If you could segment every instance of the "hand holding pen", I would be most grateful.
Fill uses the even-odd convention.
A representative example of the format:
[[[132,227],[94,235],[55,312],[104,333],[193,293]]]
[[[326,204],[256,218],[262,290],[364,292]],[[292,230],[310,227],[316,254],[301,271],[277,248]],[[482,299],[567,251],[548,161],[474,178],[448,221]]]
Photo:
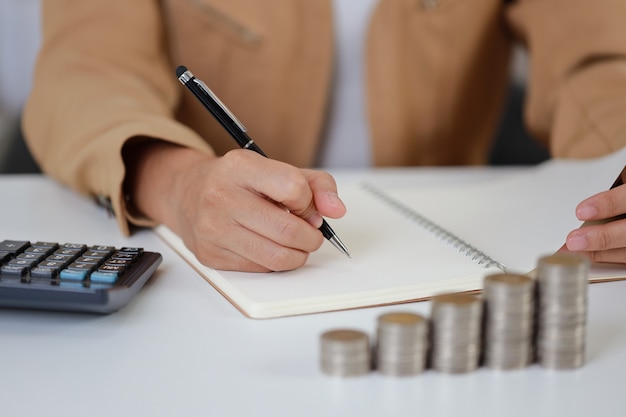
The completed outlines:
[[[203,82],[194,77],[192,73],[182,66],[177,68],[176,72],[179,79],[196,97],[229,133],[241,148],[251,150],[260,155],[266,156],[259,146],[247,135],[246,129],[243,125]],[[325,220],[320,218],[321,222],[319,228],[323,235],[328,240],[343,253],[349,256],[347,249]],[[317,217],[321,217],[316,213],[315,206],[312,195],[310,206],[302,210],[298,210],[281,200],[276,200],[292,212],[299,215],[304,218]]]
[[[581,227],[570,232],[567,237],[566,243],[562,249],[578,253],[588,258],[593,262],[626,263],[626,165],[612,185],[609,190],[598,193],[582,201],[576,208],[576,217],[584,222]]]

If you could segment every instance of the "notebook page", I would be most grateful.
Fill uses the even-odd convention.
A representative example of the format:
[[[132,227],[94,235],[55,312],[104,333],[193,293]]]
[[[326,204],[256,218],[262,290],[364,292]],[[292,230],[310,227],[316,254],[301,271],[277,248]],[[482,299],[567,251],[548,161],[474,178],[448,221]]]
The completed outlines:
[[[598,192],[607,190],[624,167],[626,159],[626,147],[620,151],[607,157],[585,160],[552,160],[520,174],[483,184],[430,188],[422,187],[418,189],[409,187],[387,188],[387,193],[466,240],[505,265],[509,271],[526,273],[534,268],[538,257],[552,253],[561,247],[568,233],[582,224],[575,216],[575,207],[582,200]],[[615,271],[615,268],[605,267],[606,271]]]
[[[495,268],[486,269],[420,226],[399,213],[356,183],[341,184],[341,195],[349,210],[345,217],[331,225],[350,250],[352,259],[341,254],[328,242],[324,242],[321,249],[311,255],[305,266],[293,271],[273,273],[246,273],[214,270],[201,265],[172,232],[161,226],[156,231],[199,272],[243,312],[250,317],[263,318],[337,310],[424,299],[443,292],[476,290],[481,288],[484,274],[497,271]]]

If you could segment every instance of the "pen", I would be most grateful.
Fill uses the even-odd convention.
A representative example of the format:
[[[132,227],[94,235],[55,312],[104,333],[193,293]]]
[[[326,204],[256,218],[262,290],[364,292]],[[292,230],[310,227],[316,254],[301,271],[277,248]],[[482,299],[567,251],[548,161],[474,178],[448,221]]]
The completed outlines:
[[[615,188],[626,183],[626,164],[615,181],[610,188],[611,189]]]
[[[247,134],[247,129],[208,87],[205,83],[197,78],[184,66],[179,66],[176,70],[176,74],[180,82],[187,87],[233,138],[241,148],[251,150],[265,157],[268,157],[261,149]],[[331,242],[337,249],[349,257],[351,257],[346,247],[327,222],[324,219],[319,229],[325,238]]]

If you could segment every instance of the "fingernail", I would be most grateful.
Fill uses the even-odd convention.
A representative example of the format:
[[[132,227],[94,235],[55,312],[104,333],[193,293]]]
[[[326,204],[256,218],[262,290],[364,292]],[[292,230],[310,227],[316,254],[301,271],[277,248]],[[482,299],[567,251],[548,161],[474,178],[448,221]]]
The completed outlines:
[[[577,210],[576,211],[576,215],[579,220],[587,220],[595,218],[595,217],[598,213],[598,212],[595,206],[587,204],[586,204],[579,206]]]
[[[334,205],[344,206],[342,201],[339,197],[337,193],[331,192],[327,192],[327,196],[330,203]]]
[[[571,251],[579,251],[587,249],[588,245],[587,239],[583,236],[574,236],[567,239],[567,248]]]

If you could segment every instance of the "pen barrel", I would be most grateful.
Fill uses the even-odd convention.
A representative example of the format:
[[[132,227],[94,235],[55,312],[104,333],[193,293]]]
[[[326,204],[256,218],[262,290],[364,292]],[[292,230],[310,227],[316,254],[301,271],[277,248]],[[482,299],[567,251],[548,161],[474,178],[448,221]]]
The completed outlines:
[[[248,149],[253,151],[265,157],[267,157],[267,156],[262,150],[255,142],[250,139],[246,133],[242,134],[249,139],[249,140],[245,146],[243,146],[244,149]]]

